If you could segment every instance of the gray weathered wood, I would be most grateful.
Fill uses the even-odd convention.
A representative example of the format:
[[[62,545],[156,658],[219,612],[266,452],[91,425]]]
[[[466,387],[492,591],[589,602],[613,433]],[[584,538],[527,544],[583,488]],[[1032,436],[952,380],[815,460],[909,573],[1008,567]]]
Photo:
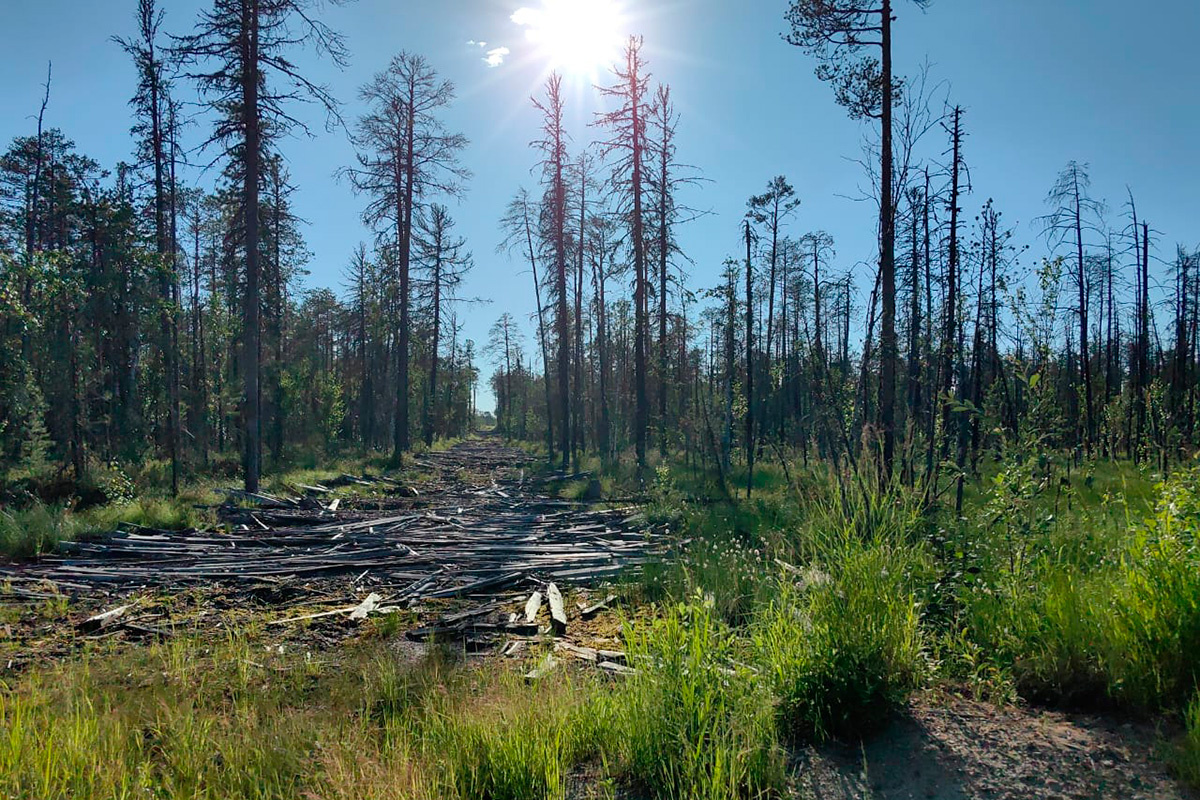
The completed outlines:
[[[550,608],[552,626],[557,636],[561,636],[565,634],[567,629],[567,619],[562,595],[556,584],[550,583],[546,588],[546,593]]]
[[[534,623],[542,604],[543,597],[540,591],[536,591],[529,597],[524,609],[524,618],[527,623]]]

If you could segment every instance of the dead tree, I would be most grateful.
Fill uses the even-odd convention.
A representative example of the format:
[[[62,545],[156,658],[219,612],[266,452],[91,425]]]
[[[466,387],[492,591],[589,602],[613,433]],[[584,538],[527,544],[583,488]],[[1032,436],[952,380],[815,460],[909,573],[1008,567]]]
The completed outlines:
[[[314,10],[321,0],[212,0],[211,9],[201,12],[195,32],[177,40],[175,55],[190,68],[201,92],[220,113],[209,143],[220,143],[236,165],[242,181],[242,240],[245,271],[242,348],[244,469],[246,491],[258,492],[261,467],[260,383],[260,245],[259,197],[262,174],[261,156],[266,142],[301,124],[287,110],[288,105],[299,100],[312,100],[334,116],[338,105],[328,90],[302,76],[292,61],[296,48],[309,46],[341,68],[348,58],[341,37],[317,19]]]
[[[175,390],[177,371],[174,325],[174,243],[168,220],[169,196],[167,112],[171,105],[169,80],[166,75],[166,62],[159,44],[163,13],[156,5],[156,0],[139,0],[137,15],[137,39],[115,39],[133,60],[139,78],[137,90],[131,102],[138,119],[133,132],[139,138],[138,155],[140,161],[150,167],[152,176],[155,243],[158,258],[159,298],[160,304],[158,349],[163,372],[167,410],[166,446],[171,465],[171,493],[177,495],[179,479],[179,405]]]
[[[1078,387],[1082,388],[1084,404],[1079,442],[1086,451],[1090,451],[1096,433],[1091,366],[1091,355],[1088,340],[1090,294],[1085,255],[1085,232],[1097,233],[1098,229],[1094,221],[1102,213],[1103,205],[1089,196],[1090,181],[1087,165],[1072,161],[1062,171],[1046,199],[1053,209],[1050,214],[1041,218],[1044,232],[1054,247],[1070,246],[1074,257],[1073,277],[1077,288],[1078,354]]]
[[[542,153],[543,183],[546,189],[545,201],[546,213],[544,220],[549,229],[547,233],[554,267],[552,289],[555,306],[555,333],[557,340],[556,370],[557,374],[559,421],[559,443],[564,474],[568,469],[572,443],[571,432],[570,372],[571,351],[570,326],[568,306],[566,229],[567,225],[567,198],[565,172],[567,165],[567,142],[563,122],[563,102],[561,88],[561,75],[555,72],[546,80],[546,100],[533,99],[534,107],[543,115],[542,138],[530,145]]]
[[[410,448],[410,394],[411,266],[416,215],[425,199],[434,194],[457,196],[470,173],[459,164],[458,157],[468,140],[462,135],[448,131],[439,117],[455,98],[454,84],[441,78],[424,57],[402,52],[382,71],[360,89],[360,98],[369,108],[359,119],[353,139],[357,150],[356,165],[347,171],[356,190],[372,198],[363,214],[364,221],[376,228],[382,241],[388,241],[397,279],[399,319],[395,323],[398,341],[394,352],[397,378],[393,436],[393,459],[397,459]]]
[[[841,0],[793,0],[786,17],[791,29],[786,38],[790,43],[801,47],[818,59],[817,76],[833,85],[837,100],[855,119],[879,119],[881,135],[879,205],[881,316],[878,426],[882,437],[881,479],[890,482],[895,441],[895,395],[898,353],[895,323],[895,218],[893,178],[893,110],[899,87],[893,73],[892,27],[893,21],[893,0]],[[863,52],[875,49],[880,53],[878,59]],[[927,5],[927,0],[913,0],[919,6]]]
[[[596,123],[608,129],[610,137],[600,145],[606,154],[620,154],[614,165],[612,184],[619,196],[628,225],[628,242],[633,254],[634,277],[634,320],[635,446],[639,475],[645,477],[648,418],[647,372],[648,278],[644,215],[646,187],[645,162],[647,154],[646,129],[648,112],[647,103],[648,72],[641,51],[644,41],[639,37],[630,37],[625,49],[624,63],[616,71],[617,84],[601,89],[604,96],[617,102],[619,108],[599,115]]]

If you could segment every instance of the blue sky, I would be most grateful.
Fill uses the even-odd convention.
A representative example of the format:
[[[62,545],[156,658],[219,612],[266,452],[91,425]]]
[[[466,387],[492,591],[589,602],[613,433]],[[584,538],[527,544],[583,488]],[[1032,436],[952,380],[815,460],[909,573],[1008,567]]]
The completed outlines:
[[[1200,160],[1194,156],[1200,130],[1194,39],[1200,31],[1200,4],[1179,0],[1134,4],[1118,0],[935,0],[925,12],[901,0],[897,7],[897,70],[912,73],[926,58],[967,113],[966,156],[976,192],[965,203],[969,218],[991,196],[1022,243],[1032,245],[1027,264],[1046,252],[1031,219],[1045,212],[1044,198],[1058,171],[1071,159],[1090,163],[1095,193],[1120,214],[1129,185],[1160,237],[1159,256],[1171,258],[1175,244],[1200,242]],[[670,84],[681,115],[680,160],[699,167],[707,182],[689,193],[687,204],[713,212],[680,231],[680,242],[693,261],[691,286],[713,285],[722,259],[738,250],[738,227],[747,199],[777,174],[787,174],[802,200],[792,231],[826,230],[836,238],[837,268],[844,270],[874,257],[873,206],[850,199],[866,181],[856,162],[865,128],[847,118],[813,75],[813,61],[781,40],[786,0],[622,0],[633,32],[644,34],[653,78]],[[530,277],[496,250],[498,217],[518,186],[534,186],[532,140],[539,122],[529,102],[546,68],[511,17],[520,6],[538,6],[542,0],[361,0],[322,12],[324,20],[345,35],[353,63],[341,72],[305,54],[298,58],[310,75],[334,88],[349,121],[360,111],[355,90],[402,48],[422,54],[458,87],[459,99],[446,115],[448,124],[471,139],[463,161],[475,174],[464,201],[450,206],[476,257],[476,268],[462,294],[488,298],[491,304],[462,308],[467,336],[483,341],[491,322],[505,309],[524,317],[533,307]],[[54,85],[47,119],[107,168],[132,157],[127,104],[136,77],[111,35],[132,35],[134,0],[0,0],[5,33],[0,58],[0,141],[31,132],[48,58],[54,61]],[[308,285],[340,288],[342,271],[356,242],[371,238],[358,219],[364,202],[333,174],[353,158],[344,132],[326,133],[317,119],[315,139],[291,138],[281,145],[298,188],[295,200],[313,254]],[[587,79],[569,78],[569,118],[577,145],[592,139],[587,123],[598,106]],[[168,31],[185,31],[191,26],[201,0],[165,0]],[[511,50],[503,65],[490,68],[470,40]]]

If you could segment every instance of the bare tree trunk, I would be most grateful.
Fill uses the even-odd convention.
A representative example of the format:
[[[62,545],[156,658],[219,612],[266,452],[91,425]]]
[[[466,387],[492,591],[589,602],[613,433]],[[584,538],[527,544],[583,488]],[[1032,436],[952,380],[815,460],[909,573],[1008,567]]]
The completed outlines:
[[[893,205],[893,99],[892,44],[891,40],[892,0],[883,0],[881,17],[882,81],[880,219],[881,253],[880,265],[882,310],[880,343],[881,353],[879,404],[879,422],[883,439],[881,474],[884,483],[890,481],[894,454],[895,432],[895,395],[898,352],[895,325],[895,215]]]
[[[524,221],[528,252],[531,266],[537,306],[538,324],[538,331],[543,358],[544,372],[544,383],[547,414],[547,434],[548,462],[553,463],[555,457],[554,444],[554,432],[553,409],[550,386],[550,360],[538,274],[532,234],[532,226],[526,206]]]
[[[745,231],[746,307],[746,440],[745,444],[747,463],[747,499],[752,495],[753,481],[755,441],[754,437],[755,413],[754,376],[755,369],[753,345],[754,337],[753,270],[751,255],[752,235],[748,219],[745,223]]]
[[[633,215],[631,231],[633,241],[635,272],[635,327],[634,360],[636,405],[635,412],[635,446],[639,475],[645,477],[648,416],[647,372],[648,285],[647,262],[645,249],[643,197],[643,160],[644,154],[642,93],[639,51],[631,48],[628,61],[630,87],[629,92],[632,120],[631,137]]]
[[[1076,171],[1074,181],[1074,228],[1076,237],[1078,298],[1079,304],[1079,344],[1080,374],[1085,396],[1085,410],[1083,444],[1086,452],[1090,452],[1095,431],[1093,413],[1093,390],[1091,376],[1089,350],[1087,340],[1088,318],[1088,307],[1087,284],[1082,233],[1081,189]]]
[[[260,392],[259,354],[261,333],[260,328],[259,203],[261,124],[259,103],[260,67],[258,48],[259,30],[259,0],[244,0],[241,24],[241,60],[242,124],[244,132],[243,216],[246,271],[243,304],[244,326],[242,341],[244,469],[246,492],[258,492],[261,466]]]
[[[572,445],[572,464],[574,473],[580,472],[580,452],[585,443],[584,406],[585,389],[583,379],[584,344],[583,339],[583,299],[585,279],[586,230],[587,214],[587,164],[585,158],[580,157],[580,182],[578,248],[575,281],[574,346],[574,423]]]

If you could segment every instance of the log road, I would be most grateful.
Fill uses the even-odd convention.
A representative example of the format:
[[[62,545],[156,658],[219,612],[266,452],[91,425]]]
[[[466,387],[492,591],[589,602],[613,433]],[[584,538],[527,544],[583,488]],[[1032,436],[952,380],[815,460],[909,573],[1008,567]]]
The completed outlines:
[[[256,507],[223,506],[226,525],[214,530],[174,532],[141,529],[121,531],[99,540],[68,545],[63,551],[30,564],[0,567],[0,583],[7,582],[16,594],[38,595],[47,580],[64,594],[119,593],[141,589],[175,590],[212,584],[243,588],[282,584],[295,587],[324,580],[349,580],[385,593],[392,604],[444,597],[486,595],[517,589],[530,582],[594,583],[662,558],[668,549],[663,537],[653,534],[636,508],[610,509],[550,497],[544,492],[547,479],[527,474],[531,456],[490,438],[468,440],[446,451],[417,455],[410,462],[433,475],[413,497],[389,497],[377,503],[327,503],[317,499],[325,487],[308,487],[317,497],[299,498],[252,497]],[[414,494],[403,485],[385,478],[344,476],[349,483],[388,484],[396,495]],[[387,510],[365,510],[370,504]]]

